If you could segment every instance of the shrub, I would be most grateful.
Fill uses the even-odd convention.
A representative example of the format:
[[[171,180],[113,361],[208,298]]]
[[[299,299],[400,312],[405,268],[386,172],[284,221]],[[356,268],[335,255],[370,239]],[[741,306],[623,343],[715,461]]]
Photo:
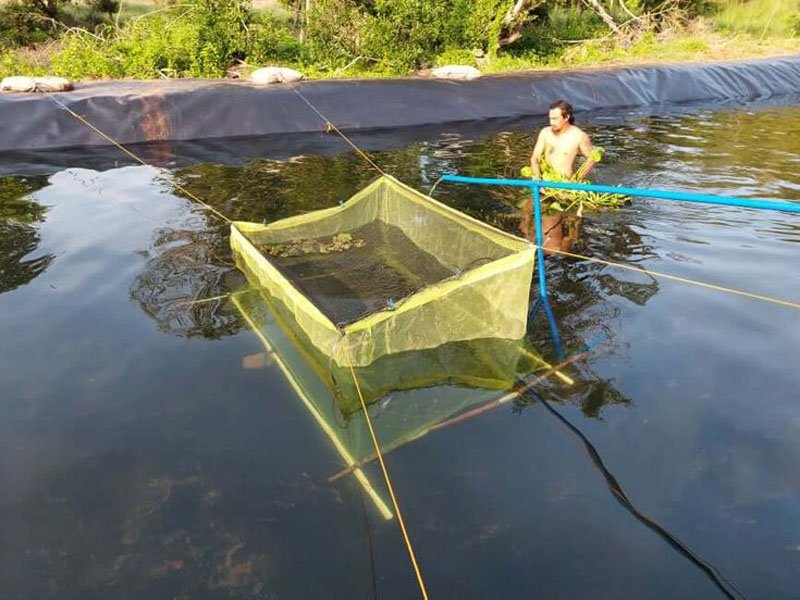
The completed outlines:
[[[651,12],[655,13],[663,11],[678,10],[690,16],[696,16],[707,12],[714,7],[714,0],[635,0],[629,3],[633,9],[642,12]]]
[[[20,59],[16,52],[11,49],[6,49],[4,50],[0,50],[0,79],[5,77],[17,75],[29,75],[36,74],[31,72],[30,66],[27,62]]]
[[[435,63],[440,66],[453,64],[477,66],[477,63],[475,53],[471,50],[455,48],[449,48],[436,57]]]
[[[167,76],[220,77],[235,61],[247,58],[252,39],[260,39],[249,34],[248,27],[254,20],[247,1],[241,0],[189,0],[188,4],[179,5],[168,11],[148,14],[132,20],[120,30],[106,25],[94,33],[83,30],[71,30],[62,38],[60,48],[52,57],[53,70],[65,76],[76,78],[99,77],[129,77],[148,78]],[[257,50],[264,54],[264,38]],[[263,34],[264,28],[255,27],[256,32]]]
[[[247,51],[247,24],[252,21],[251,5],[249,0],[190,0],[189,5],[190,17],[197,27],[197,48],[194,61],[190,69],[190,74],[194,76],[222,76],[235,59],[244,59]]]
[[[307,16],[307,25],[305,30],[306,46],[309,60],[331,68],[341,67],[361,55],[361,35],[366,17],[358,8],[353,0],[316,0]]]
[[[400,70],[414,69],[425,65],[445,48],[448,34],[453,38],[457,35],[459,27],[448,26],[448,18],[452,13],[463,13],[449,4],[438,0],[375,0],[375,15],[370,15],[365,23],[363,45],[364,51],[371,56],[382,58],[393,64]]]
[[[23,0],[15,0],[0,6],[0,47],[9,48],[39,44],[54,38],[57,32],[56,25],[31,9]]]
[[[605,26],[597,14],[593,11],[586,11],[579,9],[567,10],[557,7],[540,16],[541,22],[534,27],[529,28],[524,31],[520,40],[504,51],[513,56],[521,56],[533,54],[543,61],[551,60],[574,47],[569,41],[591,39],[605,32]]]
[[[52,55],[51,60],[52,71],[61,76],[76,79],[80,79],[92,77],[119,77],[125,75],[123,66],[115,55],[112,42],[101,35],[93,34],[84,30],[72,30],[69,34],[64,36],[61,41],[59,50]]]
[[[511,4],[502,0],[453,0],[448,3],[432,0],[375,0],[373,13],[365,26],[364,47],[403,68],[416,68],[428,64],[431,59],[449,48],[478,49],[492,56],[496,55],[502,44],[509,43],[517,39],[527,25],[541,14],[542,0],[527,0],[525,7],[509,22],[503,22]]]
[[[263,13],[257,17],[254,23],[249,26],[249,41],[247,53],[247,61],[252,64],[259,65],[274,60],[286,63],[298,63],[303,57],[303,47],[293,33],[285,20],[281,20],[268,13]]]
[[[191,12],[149,15],[133,21],[119,33],[116,41],[113,45],[113,50],[127,76],[151,78],[161,76],[204,76],[202,66],[198,62],[200,51],[200,40],[199,25],[190,18]],[[211,73],[219,73],[219,70],[211,68]]]
[[[788,25],[791,32],[793,36],[800,37],[800,12],[797,12],[790,17],[788,21]]]

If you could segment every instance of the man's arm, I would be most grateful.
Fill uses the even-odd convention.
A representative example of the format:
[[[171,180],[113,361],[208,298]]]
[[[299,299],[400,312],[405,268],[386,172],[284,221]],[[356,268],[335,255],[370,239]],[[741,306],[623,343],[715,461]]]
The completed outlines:
[[[539,134],[531,158],[531,169],[533,178],[540,179],[541,177],[540,161],[545,149],[545,134],[546,128],[543,128]]]
[[[596,163],[591,157],[593,147],[590,139],[587,134],[583,133],[580,140],[579,147],[581,154],[586,158],[579,168],[576,174],[576,179],[585,179],[591,171]]]

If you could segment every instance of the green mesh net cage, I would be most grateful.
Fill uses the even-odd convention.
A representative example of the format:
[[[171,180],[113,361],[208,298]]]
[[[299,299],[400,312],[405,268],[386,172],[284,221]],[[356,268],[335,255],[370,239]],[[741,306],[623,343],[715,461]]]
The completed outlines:
[[[524,337],[535,254],[532,244],[494,228],[442,204],[385,175],[337,207],[285,219],[266,225],[238,221],[232,225],[231,242],[237,265],[254,285],[268,291],[286,310],[313,346],[337,366],[366,366],[387,355],[436,348],[452,342],[485,339],[519,340]]]

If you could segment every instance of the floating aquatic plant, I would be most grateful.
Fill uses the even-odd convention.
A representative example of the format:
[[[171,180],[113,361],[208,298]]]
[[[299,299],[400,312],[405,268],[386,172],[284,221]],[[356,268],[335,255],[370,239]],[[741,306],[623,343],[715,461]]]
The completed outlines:
[[[366,244],[366,240],[362,238],[353,238],[352,234],[348,233],[340,233],[331,237],[329,242],[325,243],[318,240],[305,240],[293,241],[281,244],[268,244],[260,247],[261,252],[272,256],[284,258],[288,258],[312,254],[327,254],[333,252],[341,252],[356,248],[363,248]]]

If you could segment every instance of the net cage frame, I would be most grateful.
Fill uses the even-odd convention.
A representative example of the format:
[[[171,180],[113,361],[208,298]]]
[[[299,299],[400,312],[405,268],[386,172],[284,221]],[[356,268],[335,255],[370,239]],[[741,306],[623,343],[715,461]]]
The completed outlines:
[[[485,338],[523,339],[526,331],[530,289],[535,265],[535,246],[528,241],[496,228],[433,199],[388,175],[382,175],[344,202],[336,206],[286,218],[267,224],[239,221],[232,222],[230,241],[237,267],[256,285],[282,301],[313,344],[340,367],[365,367],[386,354],[433,348],[448,342]],[[255,239],[270,243],[294,242],[345,233],[376,220],[397,226],[421,249],[428,252],[446,266],[449,241],[436,235],[434,227],[465,235],[464,239],[503,256],[485,262],[429,285],[389,306],[346,324],[336,324],[256,247]],[[426,223],[409,229],[408,211],[423,211]],[[298,232],[311,229],[314,234],[298,238]],[[430,223],[434,228],[433,234],[427,229]]]

